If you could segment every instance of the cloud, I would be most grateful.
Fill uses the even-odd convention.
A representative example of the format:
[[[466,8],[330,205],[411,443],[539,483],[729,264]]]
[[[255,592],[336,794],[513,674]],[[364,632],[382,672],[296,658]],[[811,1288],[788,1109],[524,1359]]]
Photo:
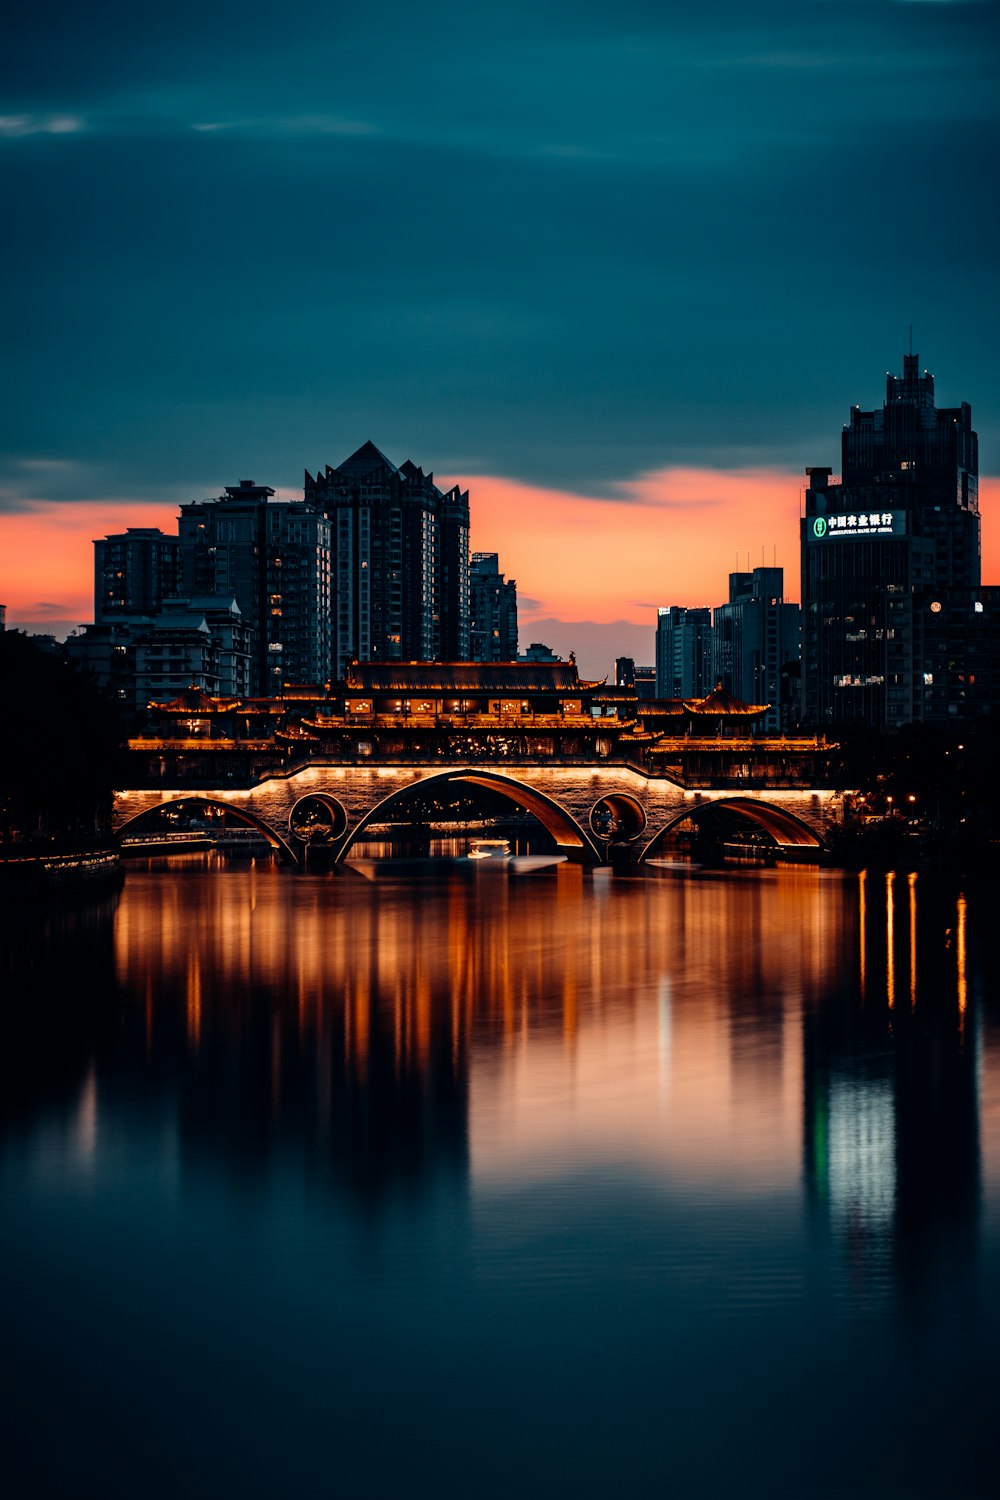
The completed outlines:
[[[106,0],[99,28],[87,10],[39,0],[12,13],[0,65],[8,128],[1,160],[6,221],[0,263],[8,297],[2,353],[7,451],[0,451],[0,507],[11,513],[35,501],[178,501],[215,494],[242,474],[289,490],[305,468],[338,461],[369,434],[390,453],[457,476],[497,476],[543,495],[572,495],[577,515],[647,514],[646,475],[792,473],[810,463],[838,464],[840,427],[851,403],[878,404],[885,367],[898,364],[911,321],[944,405],[971,399],[985,463],[1000,453],[1000,308],[994,290],[1000,211],[989,184],[1000,144],[993,66],[998,5],[813,4],[722,0],[709,8],[626,0],[611,10],[595,1],[347,8],[290,0],[279,15],[262,0],[179,1],[167,8]],[[712,543],[727,546],[725,491],[661,488],[657,512],[708,520]],[[955,286],[976,317],[955,317]],[[837,58],[836,87],[822,72]],[[61,135],[56,120],[86,126]]]
[[[614,679],[614,662],[618,656],[631,656],[638,666],[654,665],[655,658],[655,625],[637,625],[633,621],[622,619],[608,621],[578,620],[542,616],[519,625],[519,649],[523,653],[529,643],[537,640],[548,646],[564,659],[568,659],[571,651],[575,654],[580,675],[593,680]]]
[[[65,115],[38,116],[32,115],[0,115],[0,138],[13,139],[41,134],[62,136],[77,133],[85,129],[85,122],[77,116]]]

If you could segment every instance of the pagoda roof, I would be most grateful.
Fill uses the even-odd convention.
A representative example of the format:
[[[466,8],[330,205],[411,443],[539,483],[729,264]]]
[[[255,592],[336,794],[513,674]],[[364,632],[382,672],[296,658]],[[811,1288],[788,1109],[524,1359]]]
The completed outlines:
[[[451,695],[474,693],[491,694],[550,693],[569,692],[577,694],[595,685],[580,682],[575,663],[557,662],[552,663],[396,662],[355,662],[349,666],[344,682],[347,689],[375,693],[433,693]]]
[[[174,699],[164,702],[153,702],[148,706],[162,712],[189,715],[202,715],[226,712],[235,707],[241,701],[232,697],[213,697],[195,685],[191,686]]]
[[[690,716],[727,717],[746,718],[757,717],[767,712],[770,705],[748,704],[738,699],[719,683],[713,691],[701,700],[684,700],[684,712]]]
[[[689,700],[673,699],[669,700],[637,700],[637,714],[644,720],[655,721],[659,719],[677,719],[683,717]]]

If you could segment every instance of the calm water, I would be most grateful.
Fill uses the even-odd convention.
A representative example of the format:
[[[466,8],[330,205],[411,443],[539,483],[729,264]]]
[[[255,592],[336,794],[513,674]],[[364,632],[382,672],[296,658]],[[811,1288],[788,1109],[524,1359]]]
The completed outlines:
[[[45,918],[8,913],[2,941],[3,1033],[0,1157],[6,1494],[120,1496],[988,1496],[998,1491],[994,1374],[1000,1349],[1000,1026],[992,892],[806,870],[617,879],[570,869],[517,881],[493,871],[426,881],[197,863],[131,871],[118,899]]]

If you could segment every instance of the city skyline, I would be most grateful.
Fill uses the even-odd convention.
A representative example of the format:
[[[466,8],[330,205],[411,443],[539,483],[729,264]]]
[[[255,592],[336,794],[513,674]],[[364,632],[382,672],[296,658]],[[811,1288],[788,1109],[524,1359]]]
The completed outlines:
[[[725,602],[729,572],[775,564],[784,568],[786,600],[799,601],[798,527],[807,483],[806,475],[779,475],[787,511],[775,525],[775,541],[724,553],[725,543],[715,541],[748,499],[762,507],[777,487],[777,480],[761,474],[710,475],[686,470],[660,480],[636,481],[629,505],[492,479],[470,479],[471,549],[496,551],[503,571],[517,579],[521,649],[541,638],[565,658],[573,649],[584,675],[611,675],[616,655],[633,655],[638,665],[654,663],[657,609],[666,605],[715,608]],[[93,618],[93,540],[128,526],[157,526],[168,533],[177,531],[178,505],[105,506],[99,502],[72,506],[51,504],[24,514],[0,517],[5,542],[7,627],[60,635]],[[989,524],[1000,511],[1000,479],[980,477],[984,585],[1000,579],[1000,525]],[[26,586],[35,582],[56,585],[81,608],[61,616],[54,600],[25,605]],[[609,551],[599,523],[593,530],[575,524],[578,505],[587,503],[602,522],[617,527],[620,547]],[[649,544],[660,526],[666,531],[665,513],[671,515],[668,568]],[[604,581],[603,610],[587,611],[595,569]],[[302,491],[276,485],[279,498],[302,500]],[[503,527],[503,536],[488,549],[480,543]],[[44,526],[44,552],[39,556],[39,520]],[[441,485],[460,482],[436,474]],[[835,433],[823,451],[835,447]],[[831,467],[840,455],[830,452]],[[707,504],[714,522],[704,517]]]
[[[13,18],[3,68],[0,162],[10,214],[1,256],[12,297],[5,343],[5,422],[0,448],[1,589],[11,623],[58,634],[84,621],[90,540],[131,525],[172,525],[177,510],[247,476],[293,497],[303,474],[371,439],[388,454],[433,455],[438,480],[471,489],[473,549],[496,552],[518,582],[524,640],[536,637],[604,672],[619,653],[650,661],[657,606],[721,603],[732,566],[778,562],[797,598],[797,520],[806,464],[836,464],[837,429],[854,403],[867,407],[912,340],[945,402],[971,401],[983,461],[984,581],[1000,579],[996,510],[1000,407],[993,259],[997,206],[986,185],[996,156],[998,109],[993,80],[999,7],[994,0],[740,5],[722,0],[706,12],[629,0],[611,16],[583,5],[468,9],[439,0],[417,16],[391,3],[370,14],[294,0],[278,23],[263,4],[181,4],[166,19],[106,3],[103,28],[46,4]]]

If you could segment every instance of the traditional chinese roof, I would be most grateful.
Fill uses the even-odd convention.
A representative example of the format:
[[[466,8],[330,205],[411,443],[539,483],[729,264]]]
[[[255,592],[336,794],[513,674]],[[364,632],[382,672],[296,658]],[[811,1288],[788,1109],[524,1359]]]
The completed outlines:
[[[410,695],[423,693],[459,696],[475,693],[483,694],[562,693],[579,694],[595,685],[579,681],[575,664],[563,662],[547,663],[514,663],[354,662],[348,669],[345,679],[346,689],[371,694],[405,693]]]
[[[645,722],[653,724],[667,720],[672,725],[685,717],[686,700],[676,700],[638,700],[637,705],[637,715]]]
[[[214,698],[193,684],[175,699],[165,702],[151,703],[150,707],[161,712],[190,716],[198,716],[229,711],[239,704],[239,700],[232,697]]]
[[[284,700],[279,698],[261,697],[247,698],[239,700],[240,711],[247,714],[260,714],[281,715],[287,711]]]
[[[700,701],[686,700],[684,704],[684,712],[690,716],[750,718],[760,716],[767,712],[770,705],[747,704],[736,698],[719,683],[713,691]]]
[[[312,702],[324,701],[327,697],[326,687],[312,683],[285,683],[282,687],[280,698],[286,700]]]
[[[308,721],[297,721],[275,729],[274,734],[276,740],[286,740],[290,742],[306,741],[313,742],[317,741],[317,735],[310,733],[309,729],[305,726]]]

